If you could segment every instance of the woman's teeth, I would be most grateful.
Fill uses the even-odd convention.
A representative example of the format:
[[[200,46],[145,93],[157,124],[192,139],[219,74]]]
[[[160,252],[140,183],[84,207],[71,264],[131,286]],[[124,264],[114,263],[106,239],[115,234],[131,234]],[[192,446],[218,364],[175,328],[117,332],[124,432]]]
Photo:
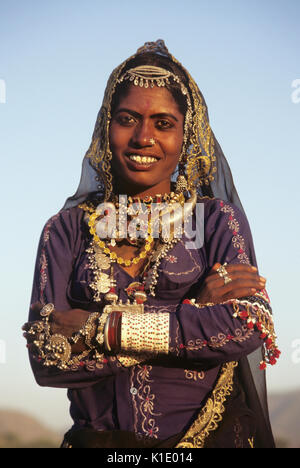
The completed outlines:
[[[149,157],[137,155],[131,155],[129,156],[130,160],[131,160],[140,164],[147,164],[152,163],[157,161],[157,158],[153,157]]]

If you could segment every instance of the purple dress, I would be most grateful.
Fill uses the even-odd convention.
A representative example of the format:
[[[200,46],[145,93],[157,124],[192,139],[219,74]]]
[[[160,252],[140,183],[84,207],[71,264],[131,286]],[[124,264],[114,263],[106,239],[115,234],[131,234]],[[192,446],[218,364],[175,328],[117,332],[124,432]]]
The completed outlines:
[[[125,368],[116,356],[109,355],[100,363],[86,359],[72,370],[64,371],[46,368],[31,356],[31,363],[36,380],[40,386],[67,388],[70,402],[70,412],[74,422],[73,429],[87,427],[99,430],[124,430],[133,432],[141,436],[157,438],[162,440],[187,429],[195,419],[215,384],[224,362],[238,361],[262,345],[259,330],[246,327],[244,321],[234,315],[231,303],[201,308],[183,302],[187,298],[194,297],[205,276],[214,263],[241,263],[256,264],[250,230],[246,218],[235,206],[217,199],[204,199],[204,228],[205,240],[203,248],[188,250],[181,239],[160,263],[155,297],[148,297],[144,311],[155,313],[162,312],[170,314],[170,339],[169,354]],[[38,251],[31,302],[52,303],[61,311],[76,308],[99,312],[99,304],[93,300],[93,292],[90,286],[94,278],[87,251],[91,240],[82,209],[75,207],[60,212],[47,222],[42,234]],[[134,279],[116,263],[115,276],[119,298],[126,300],[127,296],[124,290]],[[230,429],[228,446],[236,446],[237,428],[243,429],[237,417],[236,426]]]

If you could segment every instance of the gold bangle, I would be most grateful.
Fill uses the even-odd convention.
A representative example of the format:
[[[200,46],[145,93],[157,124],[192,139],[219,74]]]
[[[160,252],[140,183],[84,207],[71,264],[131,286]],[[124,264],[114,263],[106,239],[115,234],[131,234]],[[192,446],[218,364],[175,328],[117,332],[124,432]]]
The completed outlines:
[[[96,338],[96,342],[101,346],[103,346],[104,342],[104,330],[107,319],[109,315],[109,313],[102,313],[102,314],[99,319]]]

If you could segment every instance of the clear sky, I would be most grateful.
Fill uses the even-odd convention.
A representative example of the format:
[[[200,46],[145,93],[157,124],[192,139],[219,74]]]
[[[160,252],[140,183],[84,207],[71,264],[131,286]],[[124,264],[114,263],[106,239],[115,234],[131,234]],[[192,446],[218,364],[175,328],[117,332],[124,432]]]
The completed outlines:
[[[97,113],[100,107],[107,78],[114,67],[134,52],[145,42],[163,38],[169,49],[184,65],[196,80],[207,101],[212,127],[230,163],[237,188],[250,222],[261,272],[268,280],[268,289],[272,300],[279,345],[283,353],[278,365],[268,369],[268,387],[271,392],[300,388],[299,246],[300,94],[300,0],[180,0],[150,1],[62,0],[32,1],[0,0],[0,133],[2,218],[1,225],[1,291],[2,300],[0,330],[0,407],[22,409],[35,414],[54,427],[66,427],[70,422],[65,390],[40,388],[35,384],[28,362],[21,327],[27,317],[37,245],[41,230],[47,219],[61,208],[66,198],[75,191],[79,180],[82,158],[89,145]]]

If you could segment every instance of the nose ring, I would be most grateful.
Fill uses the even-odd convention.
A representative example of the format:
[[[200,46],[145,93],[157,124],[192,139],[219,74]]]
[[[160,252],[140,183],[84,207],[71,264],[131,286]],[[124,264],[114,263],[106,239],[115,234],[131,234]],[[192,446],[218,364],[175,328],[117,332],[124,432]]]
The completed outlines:
[[[153,147],[155,144],[155,139],[154,138],[150,138],[149,141],[149,142]]]

